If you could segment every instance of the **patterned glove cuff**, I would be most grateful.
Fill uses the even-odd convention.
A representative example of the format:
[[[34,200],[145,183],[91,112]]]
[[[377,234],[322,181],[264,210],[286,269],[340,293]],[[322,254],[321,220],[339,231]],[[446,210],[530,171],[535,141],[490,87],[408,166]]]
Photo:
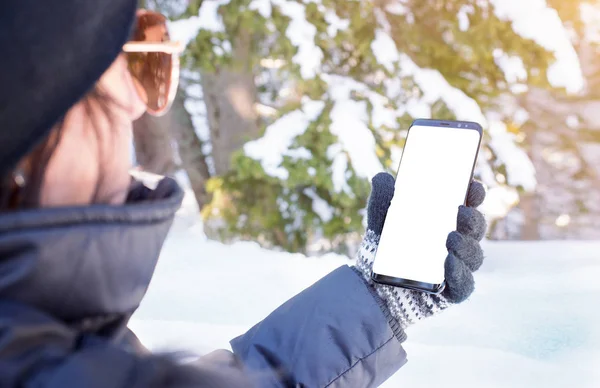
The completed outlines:
[[[373,283],[371,277],[373,265],[374,260],[377,249],[379,242],[380,236],[373,231],[368,228],[358,250],[357,257],[356,266],[363,276],[369,283]]]
[[[401,288],[383,285],[373,282],[371,278],[373,263],[380,237],[371,230],[367,230],[358,252],[358,256],[356,264],[356,269],[361,273],[363,277],[375,290],[377,294],[385,303],[391,314],[400,325],[401,330],[422,319],[439,312],[447,307],[449,303],[443,296],[437,295],[431,295],[424,293]]]

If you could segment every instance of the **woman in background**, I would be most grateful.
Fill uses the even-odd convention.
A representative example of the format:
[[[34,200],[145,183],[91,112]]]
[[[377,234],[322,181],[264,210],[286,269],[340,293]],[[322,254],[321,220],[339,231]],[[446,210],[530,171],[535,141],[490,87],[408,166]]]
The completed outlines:
[[[0,66],[0,193],[0,387],[35,386],[66,387],[230,387],[234,386],[291,387],[367,387],[380,385],[407,361],[402,345],[406,327],[467,298],[473,290],[473,274],[484,258],[479,243],[485,231],[485,221],[475,209],[486,196],[480,184],[471,184],[467,205],[459,208],[457,230],[449,235],[446,265],[447,288],[440,297],[370,283],[369,277],[373,258],[395,185],[389,174],[376,175],[368,208],[369,225],[354,267],[340,267],[274,311],[246,333],[231,341],[233,352],[219,351],[187,365],[172,356],[147,353],[126,325],[137,308],[149,284],[159,253],[183,194],[174,180],[165,177],[153,190],[129,176],[132,122],[146,111],[159,115],[167,110],[176,89],[179,45],[169,41],[164,17],[152,12],[136,11],[136,0],[64,0],[58,3],[29,0],[5,0],[0,3],[0,48],[4,54]]]

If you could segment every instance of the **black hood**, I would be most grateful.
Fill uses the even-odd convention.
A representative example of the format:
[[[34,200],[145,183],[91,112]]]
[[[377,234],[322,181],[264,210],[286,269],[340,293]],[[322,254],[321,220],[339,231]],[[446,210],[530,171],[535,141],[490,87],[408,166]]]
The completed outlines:
[[[139,184],[131,191],[128,203],[122,206],[95,205],[86,207],[36,209],[0,215],[0,298],[19,302],[32,306],[66,322],[75,322],[88,317],[131,314],[138,306],[146,291],[154,271],[160,251],[175,214],[183,199],[183,192],[173,179],[164,178],[153,191]]]

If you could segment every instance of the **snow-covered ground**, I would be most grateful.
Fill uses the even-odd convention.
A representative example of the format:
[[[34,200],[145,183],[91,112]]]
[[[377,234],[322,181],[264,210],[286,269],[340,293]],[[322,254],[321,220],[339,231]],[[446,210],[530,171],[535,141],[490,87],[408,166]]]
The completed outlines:
[[[406,347],[410,362],[384,386],[399,387],[598,387],[600,380],[600,242],[492,243],[485,245],[487,260],[477,276],[477,290],[468,303],[454,307],[409,329]],[[197,218],[192,197],[187,197],[164,248],[155,276],[142,306],[131,321],[131,327],[148,347],[155,350],[191,350],[201,355],[217,348],[229,348],[228,341],[246,330],[286,300],[338,266],[351,263],[349,259],[336,255],[314,258],[264,250],[253,243],[238,243],[226,246],[206,239]]]

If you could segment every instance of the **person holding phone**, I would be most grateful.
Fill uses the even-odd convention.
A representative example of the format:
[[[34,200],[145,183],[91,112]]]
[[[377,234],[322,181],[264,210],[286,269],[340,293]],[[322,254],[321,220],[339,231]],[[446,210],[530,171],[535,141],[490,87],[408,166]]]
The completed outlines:
[[[5,54],[0,64],[0,176],[0,387],[83,387],[368,387],[380,385],[408,360],[402,346],[408,326],[451,305],[465,300],[473,290],[473,273],[484,258],[478,242],[485,232],[485,221],[475,209],[486,196],[481,184],[471,183],[465,206],[459,208],[457,230],[448,237],[444,289],[435,295],[373,282],[371,269],[390,203],[394,196],[394,180],[388,173],[375,176],[368,206],[369,225],[355,266],[342,266],[282,305],[244,334],[230,341],[233,352],[218,351],[193,362],[185,362],[175,354],[152,354],[143,347],[126,325],[146,292],[163,243],[184,194],[175,181],[167,177],[151,188],[129,176],[132,123],[145,111],[158,115],[168,110],[177,86],[178,55],[182,46],[170,41],[164,16],[153,12],[136,10],[136,0],[64,0],[58,4],[31,0],[6,0],[0,3],[0,48]]]

